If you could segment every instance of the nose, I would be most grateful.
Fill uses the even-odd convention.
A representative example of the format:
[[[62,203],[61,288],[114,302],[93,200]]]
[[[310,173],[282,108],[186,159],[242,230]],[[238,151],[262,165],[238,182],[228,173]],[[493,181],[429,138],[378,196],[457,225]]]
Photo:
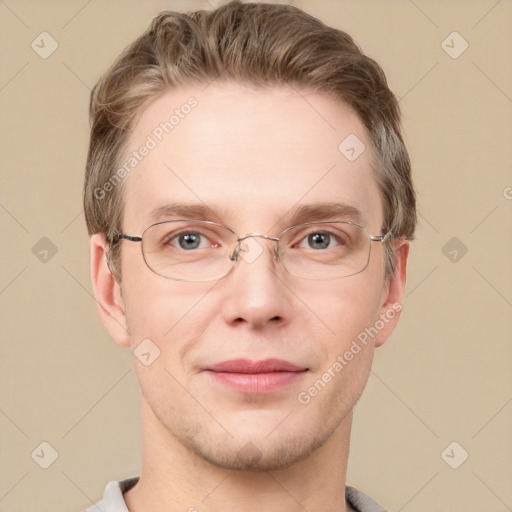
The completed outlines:
[[[257,233],[250,233],[237,238],[238,245],[230,256],[230,259],[234,261],[238,259],[241,255],[245,262],[247,262],[247,258],[255,259],[262,251],[259,244],[252,244],[252,250],[250,249],[251,245],[250,237],[259,237],[265,239],[271,240],[277,242],[280,240],[278,237],[273,237],[268,235]],[[274,259],[276,259],[277,255],[275,251],[275,246],[273,249]],[[246,253],[251,251],[251,255],[244,257],[244,253]]]
[[[264,235],[252,234],[240,238],[240,245],[235,252],[238,260],[234,269],[223,281],[226,296],[222,303],[222,314],[225,321],[230,324],[243,324],[255,329],[262,328],[267,325],[282,326],[289,322],[291,316],[293,295],[284,279],[284,272],[279,264],[276,249],[275,238]]]

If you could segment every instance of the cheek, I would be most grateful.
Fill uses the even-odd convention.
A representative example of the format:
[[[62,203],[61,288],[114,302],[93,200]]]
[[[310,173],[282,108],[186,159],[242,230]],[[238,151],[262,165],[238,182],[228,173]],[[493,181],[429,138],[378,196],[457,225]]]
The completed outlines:
[[[157,362],[177,376],[185,372],[185,358],[190,347],[200,342],[211,321],[216,308],[208,307],[208,294],[214,283],[189,283],[167,280],[150,272],[142,272],[133,272],[124,282],[124,298],[127,324],[129,330],[131,347],[136,358],[138,350],[143,350],[144,342],[158,353],[159,357]]]
[[[348,343],[359,335],[366,328],[372,325],[378,317],[380,309],[380,303],[382,288],[375,285],[376,281],[371,274],[361,274],[344,279],[336,283],[332,281],[330,286],[326,286],[317,296],[314,307],[336,341],[336,349],[340,350]]]
[[[153,273],[145,264],[140,252],[131,247],[122,253],[123,285],[123,297],[128,325],[132,344],[137,343],[143,338],[161,339],[192,309],[197,299],[198,290],[190,284],[166,279]]]
[[[183,353],[192,344],[203,335],[200,319],[204,316],[198,298],[197,290],[192,293],[189,284],[172,282],[158,277],[142,273],[135,277],[128,278],[125,283],[125,302],[126,318],[129,331],[133,360],[141,390],[148,402],[161,403],[170,410],[176,407],[164,398],[169,396],[178,397],[183,391],[178,382],[183,382],[186,371]]]
[[[366,330],[373,325],[379,310],[379,294],[370,283],[356,276],[351,276],[352,281],[327,289],[320,295],[316,306],[325,325],[329,328],[328,335],[317,339],[317,351],[322,353],[319,365],[311,376],[298,399],[301,404],[311,404],[307,409],[309,413],[329,411],[333,417],[340,418],[357,402],[368,380],[374,352],[374,339]]]

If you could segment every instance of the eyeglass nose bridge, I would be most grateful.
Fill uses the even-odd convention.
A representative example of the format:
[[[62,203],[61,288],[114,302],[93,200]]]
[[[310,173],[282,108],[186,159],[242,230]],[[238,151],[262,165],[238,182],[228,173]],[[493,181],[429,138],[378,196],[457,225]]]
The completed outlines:
[[[241,242],[250,237],[259,237],[277,242],[281,239],[278,237],[273,237],[265,234],[255,233],[250,233],[237,238],[237,246],[229,258],[232,261],[236,261],[239,255],[242,250],[242,246]]]

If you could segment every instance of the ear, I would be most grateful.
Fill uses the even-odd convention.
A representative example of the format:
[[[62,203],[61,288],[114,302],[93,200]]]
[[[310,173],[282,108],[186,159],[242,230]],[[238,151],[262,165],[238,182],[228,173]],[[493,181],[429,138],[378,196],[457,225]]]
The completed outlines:
[[[395,255],[395,269],[393,274],[384,287],[381,300],[381,305],[379,319],[384,325],[375,338],[375,348],[381,346],[390,336],[397,324],[402,308],[402,299],[406,281],[406,268],[409,251],[409,242],[403,239],[396,242],[394,247]]]
[[[111,336],[119,345],[128,347],[130,346],[125,313],[125,308],[121,293],[121,289],[117,280],[111,272],[107,263],[108,243],[104,234],[95,234],[90,237],[91,257],[91,278],[100,317],[104,325]]]

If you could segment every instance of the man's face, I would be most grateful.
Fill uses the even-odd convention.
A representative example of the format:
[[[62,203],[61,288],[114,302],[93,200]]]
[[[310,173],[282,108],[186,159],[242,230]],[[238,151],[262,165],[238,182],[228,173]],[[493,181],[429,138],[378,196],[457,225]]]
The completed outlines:
[[[298,278],[288,273],[272,257],[273,241],[253,237],[264,250],[252,263],[242,259],[228,276],[213,282],[182,282],[161,277],[150,270],[142,258],[140,244],[122,240],[122,300],[130,338],[116,340],[134,349],[147,338],[160,349],[160,356],[147,366],[134,357],[146,418],[155,428],[164,429],[184,446],[214,464],[233,469],[276,469],[301,459],[326,442],[352,410],[368,379],[374,348],[392,332],[398,313],[374,339],[370,336],[357,353],[336,372],[332,368],[363,331],[379,321],[379,315],[391,308],[384,276],[383,247],[373,242],[369,266],[362,272],[347,278],[319,281]],[[154,102],[142,115],[130,139],[131,151],[141,147],[158,126],[193,95],[198,104],[155,146],[126,179],[123,233],[139,236],[153,222],[152,211],[173,203],[205,205],[213,212],[208,220],[224,223],[239,235],[256,232],[275,236],[295,222],[293,210],[305,204],[343,203],[361,210],[361,222],[373,236],[381,233],[382,205],[372,173],[370,143],[362,123],[347,106],[319,94],[277,87],[266,91],[214,83],[204,90],[190,88],[169,92]],[[255,362],[271,359],[284,360],[302,370],[280,384],[261,391],[235,384],[210,370],[217,364],[240,359]],[[337,147],[351,133],[366,145],[366,150],[352,162]],[[305,393],[319,378],[324,384],[317,393]],[[331,379],[323,376],[331,368]],[[157,220],[181,218],[164,216]]]

